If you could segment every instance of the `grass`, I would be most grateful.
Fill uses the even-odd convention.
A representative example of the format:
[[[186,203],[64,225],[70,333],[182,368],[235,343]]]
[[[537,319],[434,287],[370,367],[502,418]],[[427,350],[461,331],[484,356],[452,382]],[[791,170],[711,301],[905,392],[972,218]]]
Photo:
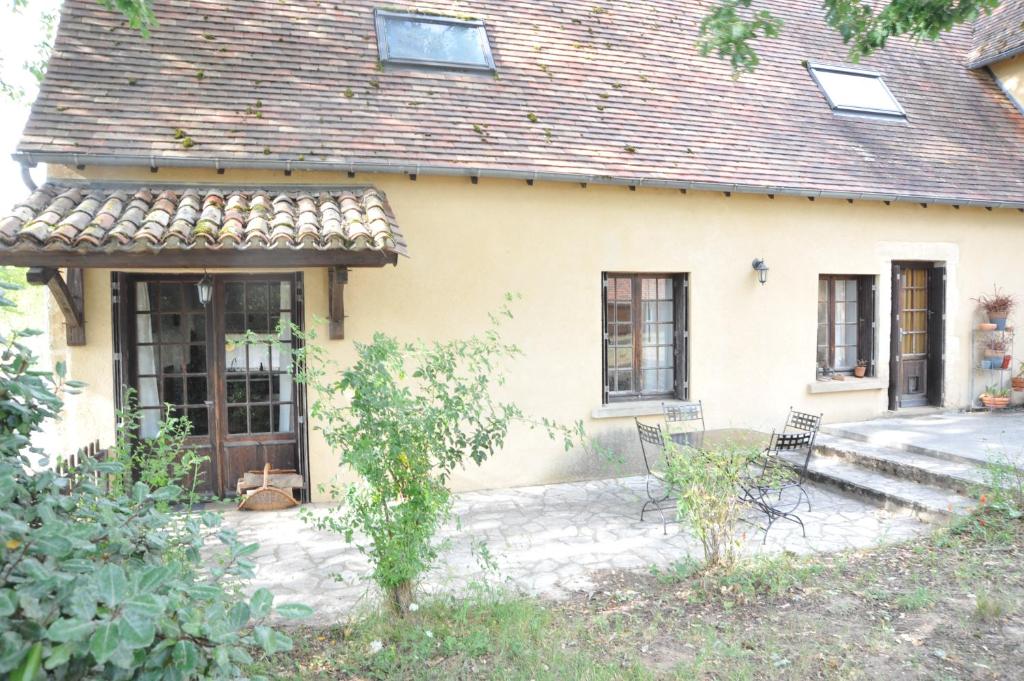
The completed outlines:
[[[1024,524],[990,505],[971,517],[924,540],[870,550],[801,558],[790,554],[742,562],[729,571],[706,572],[689,560],[643,574],[618,571],[599,575],[598,590],[557,603],[478,586],[465,598],[437,597],[425,601],[404,620],[382,612],[368,612],[341,626],[293,630],[297,650],[288,655],[260,661],[250,672],[280,679],[714,679],[1013,678],[1024,662],[1024,621],[1019,603],[1024,602]]]

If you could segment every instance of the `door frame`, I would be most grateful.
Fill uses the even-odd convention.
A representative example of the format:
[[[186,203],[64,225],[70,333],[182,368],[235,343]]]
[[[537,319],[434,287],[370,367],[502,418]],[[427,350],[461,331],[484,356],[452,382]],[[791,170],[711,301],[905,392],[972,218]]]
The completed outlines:
[[[900,330],[900,272],[903,267],[928,268],[928,300],[926,382],[925,393],[927,406],[941,407],[944,403],[945,376],[946,308],[947,282],[945,262],[901,260],[891,262],[891,293],[888,409],[894,411],[903,408],[900,402],[902,385],[900,367],[901,355]]]
[[[134,319],[134,283],[142,281],[176,281],[198,283],[204,275],[215,281],[214,291],[221,290],[223,281],[255,280],[291,281],[293,294],[292,307],[292,322],[305,331],[304,296],[304,280],[302,271],[246,274],[228,272],[179,274],[152,272],[111,272],[113,356],[115,405],[118,411],[125,406],[126,389],[138,385],[137,357],[135,352],[136,326]],[[218,331],[222,331],[223,321],[216,318],[214,313],[218,308],[219,302],[213,299],[206,307],[206,338],[208,397],[213,403],[208,415],[208,435],[194,437],[208,440],[213,461],[211,468],[216,478],[212,486],[218,498],[221,491],[232,489],[223,480],[225,473],[224,443],[221,432],[224,421],[223,406],[215,397],[223,376],[223,347],[217,347]],[[303,503],[310,501],[311,482],[309,478],[307,397],[305,384],[295,381],[293,388],[295,395],[295,430],[297,469],[304,481],[299,497]],[[293,337],[293,347],[301,348],[303,343],[301,337]]]

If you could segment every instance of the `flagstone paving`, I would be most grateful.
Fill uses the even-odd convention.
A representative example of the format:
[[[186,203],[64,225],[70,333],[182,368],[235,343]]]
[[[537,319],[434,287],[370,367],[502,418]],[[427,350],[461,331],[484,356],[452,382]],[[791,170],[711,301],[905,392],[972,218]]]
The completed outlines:
[[[646,571],[653,565],[664,567],[686,556],[700,557],[700,543],[677,524],[670,522],[666,536],[656,512],[639,523],[639,511],[644,498],[644,477],[627,478],[465,493],[456,497],[455,514],[461,529],[453,522],[442,533],[450,544],[421,588],[430,591],[459,591],[478,580],[500,581],[530,594],[556,598],[592,588],[591,576],[595,571],[612,568]],[[256,576],[251,588],[268,587],[283,601],[298,601],[314,606],[319,624],[342,620],[359,604],[375,602],[376,595],[366,577],[369,573],[368,561],[338,535],[313,529],[301,520],[297,509],[278,512],[252,513],[229,511],[225,522],[239,531],[242,540],[260,542],[262,548],[255,554]],[[914,538],[928,531],[930,526],[909,515],[882,510],[866,501],[821,487],[808,485],[813,510],[800,512],[808,531],[805,539],[795,523],[776,522],[762,546],[762,531],[744,523],[744,552],[759,553],[834,551]],[[482,545],[489,551],[495,569],[486,568],[478,547]],[[324,508],[314,503],[314,512]]]

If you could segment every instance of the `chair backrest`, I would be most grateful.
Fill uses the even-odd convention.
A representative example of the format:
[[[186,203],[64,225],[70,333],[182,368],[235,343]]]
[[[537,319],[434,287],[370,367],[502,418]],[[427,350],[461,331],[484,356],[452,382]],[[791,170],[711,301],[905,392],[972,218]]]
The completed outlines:
[[[823,414],[816,415],[795,410],[791,407],[785,426],[784,432],[794,431],[800,431],[817,433],[820,428]]]
[[[699,422],[700,431],[705,431],[705,425],[701,400],[695,403],[673,404],[662,403],[663,410],[667,428],[670,432],[674,432],[674,424],[691,424],[695,425]]]
[[[660,425],[653,426],[642,423],[639,419],[635,419],[646,469],[648,473],[653,473],[655,456],[661,456],[665,445],[664,437]],[[647,447],[652,447],[650,453]]]
[[[816,431],[804,431],[802,432],[773,432],[768,446],[765,451],[769,458],[777,458],[781,452],[803,451],[805,455],[799,465],[792,466],[799,476],[800,483],[804,481],[812,452]]]

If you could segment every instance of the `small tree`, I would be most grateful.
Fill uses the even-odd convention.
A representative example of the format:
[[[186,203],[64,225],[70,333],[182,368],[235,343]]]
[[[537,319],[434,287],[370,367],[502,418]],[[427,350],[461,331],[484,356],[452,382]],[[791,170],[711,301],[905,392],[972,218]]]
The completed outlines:
[[[701,540],[706,565],[710,568],[730,566],[734,563],[739,542],[735,528],[742,517],[743,505],[738,495],[739,485],[749,466],[760,452],[756,447],[735,443],[726,443],[704,450],[676,446],[666,438],[666,480],[678,493],[677,507],[679,519]]]
[[[357,483],[329,486],[330,497],[341,503],[322,516],[304,516],[318,528],[339,532],[368,557],[373,567],[372,577],[396,612],[407,613],[417,579],[429,568],[439,552],[434,536],[451,511],[451,493],[446,485],[454,469],[470,461],[479,465],[503,446],[514,421],[545,428],[552,439],[561,436],[567,451],[582,432],[582,423],[571,429],[547,420],[529,421],[515,404],[498,400],[492,392],[505,381],[501,363],[521,354],[517,348],[501,341],[497,316],[492,318],[493,325],[485,334],[466,339],[431,343],[403,343],[378,332],[370,344],[355,343],[359,361],[333,376],[317,345],[310,345],[300,353],[298,379],[313,387],[311,413],[332,449],[338,453],[341,466],[351,469],[358,477]]]

